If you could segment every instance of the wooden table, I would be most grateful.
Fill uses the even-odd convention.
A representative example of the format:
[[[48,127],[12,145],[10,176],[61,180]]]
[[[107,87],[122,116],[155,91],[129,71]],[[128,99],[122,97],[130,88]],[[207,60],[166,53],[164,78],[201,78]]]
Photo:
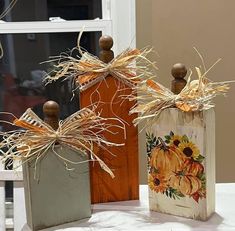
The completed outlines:
[[[202,222],[183,218],[149,211],[148,202],[148,192],[147,185],[140,185],[140,201],[130,201],[109,203],[97,204],[93,206],[93,214],[90,219],[44,230],[45,231],[69,231],[104,230],[148,230],[171,231],[185,231],[194,230],[201,231],[208,230],[212,231],[216,230],[231,231],[235,230],[235,183],[228,183],[224,184],[216,184],[216,213],[206,222]],[[22,230],[26,230],[26,228]]]

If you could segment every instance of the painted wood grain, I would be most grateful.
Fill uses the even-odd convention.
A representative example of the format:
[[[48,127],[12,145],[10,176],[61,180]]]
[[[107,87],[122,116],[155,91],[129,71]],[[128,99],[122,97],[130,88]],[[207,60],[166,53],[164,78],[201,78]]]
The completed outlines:
[[[67,166],[50,150],[49,150],[37,166],[36,175],[35,174],[34,162],[27,163],[23,167],[25,194],[27,221],[28,225],[33,231],[42,229],[86,218],[91,215],[90,200],[89,168],[88,162],[80,163],[81,164]],[[61,149],[60,147],[56,147],[55,151],[64,158],[69,155],[69,159],[75,162],[87,160],[87,156],[84,155],[66,148]]]
[[[91,193],[92,203],[98,203],[129,200],[135,200],[139,198],[139,172],[138,149],[138,129],[131,123],[136,116],[137,115],[128,115],[130,108],[136,103],[127,101],[121,100],[121,95],[129,95],[132,89],[127,86],[123,86],[124,91],[120,91],[119,86],[121,83],[112,76],[108,76],[105,80],[95,85],[80,93],[80,100],[81,108],[88,107],[91,103],[97,103],[100,106],[96,109],[97,113],[101,113],[101,116],[105,118],[111,118],[115,117],[125,121],[126,131],[126,140],[121,129],[109,129],[115,134],[111,134],[106,132],[103,134],[105,138],[111,142],[122,144],[125,144],[123,146],[115,147],[106,147],[108,150],[98,149],[96,153],[114,172],[115,178],[113,179],[104,171],[100,167],[97,163],[91,163],[90,167],[91,179]],[[112,121],[112,124],[121,125],[116,121]]]

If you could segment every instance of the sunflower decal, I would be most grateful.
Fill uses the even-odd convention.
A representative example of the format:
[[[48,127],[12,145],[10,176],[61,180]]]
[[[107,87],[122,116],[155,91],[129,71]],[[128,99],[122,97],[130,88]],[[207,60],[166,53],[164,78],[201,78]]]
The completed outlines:
[[[148,177],[148,184],[151,190],[156,191],[154,192],[159,192],[163,193],[167,188],[167,181],[164,177],[163,175],[157,174],[149,174]]]
[[[178,147],[184,155],[188,158],[194,158],[192,159],[196,160],[200,154],[200,152],[196,145],[194,143],[190,142],[181,142]]]
[[[182,140],[182,137],[178,135],[174,135],[170,137],[169,141],[169,145],[176,146],[177,147],[181,144]]]
[[[156,137],[154,134],[146,133],[147,143],[148,167],[148,181],[149,189],[157,193],[163,194],[173,199],[179,199],[186,196],[192,198],[199,203],[199,199],[206,198],[206,181],[203,163],[204,158],[196,144],[187,137],[187,135],[174,134],[171,130],[170,134],[163,137]]]

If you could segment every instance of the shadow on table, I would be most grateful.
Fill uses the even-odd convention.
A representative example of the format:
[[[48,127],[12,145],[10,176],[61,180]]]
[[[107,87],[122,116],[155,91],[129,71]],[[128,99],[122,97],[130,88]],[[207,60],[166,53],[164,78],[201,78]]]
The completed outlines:
[[[62,225],[57,226],[44,229],[40,230],[41,231],[56,231],[72,228],[81,228],[82,231],[84,227],[85,228],[89,229],[90,226],[92,226],[91,228],[97,223],[95,222],[90,222],[89,219],[91,218],[87,218],[85,219],[84,219],[77,221],[69,223],[66,223]],[[25,224],[21,231],[32,231],[27,224]]]
[[[162,225],[166,223],[168,223],[169,227],[171,222],[172,224],[172,229],[177,223],[179,224],[183,224],[193,229],[194,230],[200,230],[204,229],[211,230],[217,230],[217,227],[222,224],[224,219],[218,213],[214,213],[207,221],[200,221],[187,218],[160,213],[152,211],[147,212],[144,214],[138,212],[131,211],[127,213],[132,214],[138,219],[135,220],[139,222],[140,223],[144,223],[147,227],[148,223],[150,225],[154,225],[154,224],[158,225]],[[179,227],[177,230],[181,228],[183,227]]]
[[[207,221],[200,221],[182,217],[151,211],[146,207],[146,200],[144,203],[140,203],[140,201],[127,201],[124,206],[122,202],[116,202],[111,205],[109,203],[99,204],[93,207],[94,211],[99,212],[99,210],[106,211],[120,211],[127,214],[132,216],[130,217],[136,220],[140,225],[141,223],[146,225],[146,229],[149,226],[156,224],[161,225],[168,223],[168,228],[173,222],[172,226],[179,224],[187,226],[195,230],[200,230],[203,228],[207,230],[217,230],[217,227],[222,224],[224,219],[219,214],[215,212]],[[183,227],[180,225],[179,230]]]
[[[131,223],[136,226],[145,230],[149,228],[153,229],[155,224],[157,228],[163,228],[165,230],[169,230],[173,229],[182,230],[182,225],[186,226],[184,229],[188,230],[187,227],[194,230],[217,230],[218,226],[222,224],[224,219],[218,213],[214,213],[207,221],[199,221],[182,217],[175,216],[156,212],[150,211],[146,208],[145,204],[142,204],[138,201],[128,201],[124,206],[122,202],[116,202],[111,204],[107,203],[100,204],[91,206],[93,213],[91,218],[85,219],[79,221],[58,226],[46,229],[43,231],[54,231],[67,229],[76,230],[88,230],[99,229],[122,230],[121,226],[122,228],[125,224]],[[26,225],[21,231],[31,231]],[[168,227],[164,228],[165,224]]]
[[[109,225],[109,222],[105,224],[101,221],[102,225],[97,221],[92,221],[92,218],[84,219],[79,221],[66,224],[42,230],[43,231],[55,231],[67,229],[76,230],[88,230],[99,229],[122,230],[123,221],[121,221],[121,217],[128,217],[136,221],[136,226],[140,228],[145,228],[145,230],[149,228],[152,229],[155,224],[157,228],[161,228],[165,230],[170,230],[174,228],[177,230],[184,230],[181,226],[177,227],[177,223],[182,224],[191,228],[194,230],[217,230],[217,227],[223,222],[223,218],[218,214],[214,213],[208,221],[199,221],[171,215],[163,214],[155,212],[147,211],[143,214],[143,211],[120,211],[121,215],[119,218],[120,215],[116,214],[116,209],[115,211],[109,210],[110,211],[95,211],[94,216],[100,215],[106,217],[106,219],[110,221],[114,219],[120,220],[112,225],[112,221]],[[31,231],[26,224],[22,230],[23,231]],[[167,227],[163,226],[167,223]]]

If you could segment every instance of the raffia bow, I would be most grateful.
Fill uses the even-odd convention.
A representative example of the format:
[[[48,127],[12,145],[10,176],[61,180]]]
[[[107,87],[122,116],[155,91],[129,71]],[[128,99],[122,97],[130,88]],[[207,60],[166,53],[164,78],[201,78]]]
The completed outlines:
[[[17,126],[26,130],[16,130],[9,132],[1,132],[3,139],[0,146],[0,150],[3,155],[2,161],[18,159],[25,160],[25,162],[32,160],[36,160],[36,165],[39,160],[43,158],[43,157],[49,149],[52,149],[55,154],[64,162],[66,166],[69,164],[78,164],[81,162],[74,162],[61,156],[57,153],[54,150],[55,145],[59,144],[62,146],[68,147],[74,150],[89,156],[90,160],[94,161],[98,161],[102,169],[109,173],[112,178],[114,175],[110,168],[93,152],[94,144],[104,148],[103,145],[110,146],[119,146],[123,144],[117,144],[106,141],[102,135],[103,131],[111,132],[110,128],[115,126],[120,127],[117,125],[112,125],[107,123],[108,119],[104,119],[88,108],[84,108],[68,117],[64,121],[60,121],[58,129],[56,131],[39,118],[30,108],[18,119],[14,119],[13,125]],[[3,148],[7,148],[7,152],[2,152]]]
[[[48,83],[55,81],[62,78],[73,78],[80,91],[83,91],[89,88],[98,82],[102,81],[109,75],[111,75],[127,85],[132,88],[136,86],[137,83],[139,83],[141,78],[145,79],[152,74],[149,70],[149,66],[153,66],[156,68],[154,64],[145,57],[153,50],[149,49],[140,50],[129,48],[125,50],[111,61],[111,62],[107,64],[103,62],[97,57],[87,52],[83,52],[79,45],[81,35],[79,35],[78,43],[78,47],[71,51],[78,50],[82,58],[75,58],[71,56],[66,54],[62,54],[56,57],[52,57],[48,62],[58,62],[54,66],[54,70],[52,71],[46,76],[45,81]]]
[[[211,68],[218,62],[221,60],[219,59],[216,63],[212,65],[209,69],[202,72],[201,68],[195,67],[198,78],[197,80],[191,80],[192,70],[186,84],[186,85],[181,92],[177,95],[173,94],[170,90],[159,83],[152,80],[147,80],[141,85],[137,87],[136,92],[138,92],[138,96],[134,95],[129,97],[129,100],[136,100],[139,102],[131,109],[130,114],[135,113],[139,113],[139,117],[132,122],[136,125],[140,122],[147,119],[149,123],[153,122],[155,118],[159,116],[162,111],[167,108],[176,107],[185,112],[206,110],[214,106],[211,100],[218,95],[224,95],[229,89],[229,83],[233,82],[235,81],[213,82],[206,77],[206,75]]]

